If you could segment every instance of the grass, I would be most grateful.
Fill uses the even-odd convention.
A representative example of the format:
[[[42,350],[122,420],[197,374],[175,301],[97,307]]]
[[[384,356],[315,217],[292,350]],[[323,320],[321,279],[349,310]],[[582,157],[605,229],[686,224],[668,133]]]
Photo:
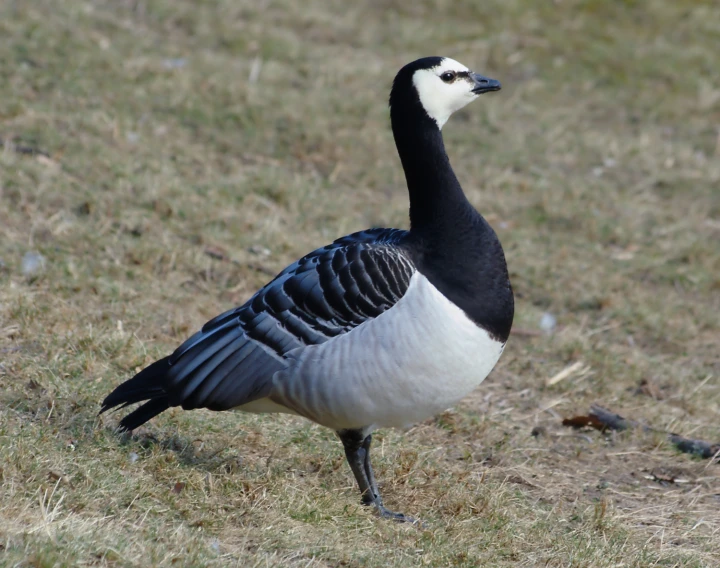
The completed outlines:
[[[679,453],[661,436],[638,432],[607,435],[563,429],[561,418],[584,414],[593,401],[638,420],[692,437],[720,441],[720,74],[720,7],[704,1],[420,2],[293,2],[36,0],[2,3],[0,24],[0,257],[0,564],[8,566],[588,566],[712,566],[720,564],[719,466]],[[117,416],[96,417],[100,400],[117,384],[171,349],[212,316],[243,301],[290,261],[338,236],[373,225],[407,227],[407,198],[387,119],[386,99],[393,74],[406,62],[429,53],[449,55],[503,82],[503,92],[483,98],[451,119],[444,132],[450,156],[469,197],[494,225],[504,244],[517,297],[516,332],[493,375],[458,407],[405,433],[384,430],[377,435],[376,465],[387,505],[424,519],[426,530],[381,521],[361,506],[352,476],[332,433],[294,418],[169,410],[129,438],[114,433]],[[547,379],[580,360],[585,370],[547,387]],[[558,320],[553,333],[536,333],[546,311]]]

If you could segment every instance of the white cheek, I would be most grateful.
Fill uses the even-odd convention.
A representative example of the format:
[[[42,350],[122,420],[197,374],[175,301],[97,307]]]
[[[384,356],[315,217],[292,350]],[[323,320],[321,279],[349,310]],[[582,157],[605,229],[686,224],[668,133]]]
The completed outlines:
[[[478,96],[470,91],[470,86],[466,81],[459,79],[450,84],[444,83],[438,76],[434,70],[419,70],[413,76],[413,83],[418,92],[420,101],[427,113],[437,124],[441,129],[452,113],[462,108]]]

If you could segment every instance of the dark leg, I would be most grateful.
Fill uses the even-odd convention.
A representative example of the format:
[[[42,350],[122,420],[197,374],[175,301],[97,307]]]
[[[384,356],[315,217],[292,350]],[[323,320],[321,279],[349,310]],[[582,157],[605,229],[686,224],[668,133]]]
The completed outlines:
[[[369,454],[371,442],[371,435],[363,438],[361,430],[343,430],[336,432],[343,443],[347,460],[355,477],[362,495],[362,504],[367,505],[374,505],[381,517],[394,519],[398,521],[416,523],[416,520],[403,514],[390,511],[383,506],[382,501],[371,465]]]
[[[375,503],[382,506],[382,498],[381,498],[370,459],[370,448],[372,440],[372,435],[368,435],[362,442],[362,450],[364,450],[364,469],[368,481],[371,494],[374,498]],[[371,499],[367,504],[373,502]],[[365,500],[363,495],[363,497],[363,503]]]

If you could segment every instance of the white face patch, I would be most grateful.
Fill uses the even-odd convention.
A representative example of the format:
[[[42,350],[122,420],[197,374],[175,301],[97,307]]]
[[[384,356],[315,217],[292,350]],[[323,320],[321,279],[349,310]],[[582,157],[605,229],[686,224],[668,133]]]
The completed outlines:
[[[444,58],[438,66],[430,69],[420,69],[413,74],[413,83],[419,95],[420,101],[427,113],[437,124],[440,130],[452,114],[477,98],[478,94],[472,92],[473,84],[462,77],[458,77],[450,83],[443,81],[440,77],[447,72],[453,72],[457,73],[470,71],[469,69],[460,63],[450,58]]]

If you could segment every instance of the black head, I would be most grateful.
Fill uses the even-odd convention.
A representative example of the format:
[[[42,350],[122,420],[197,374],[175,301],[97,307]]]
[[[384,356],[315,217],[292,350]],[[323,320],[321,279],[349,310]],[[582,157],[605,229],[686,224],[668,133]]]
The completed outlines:
[[[487,78],[470,71],[467,67],[452,59],[443,57],[425,57],[408,64],[399,71],[394,81],[390,97],[390,107],[394,107],[420,104],[428,116],[441,128],[452,114],[477,98],[480,94],[500,90],[501,86],[497,80]]]

